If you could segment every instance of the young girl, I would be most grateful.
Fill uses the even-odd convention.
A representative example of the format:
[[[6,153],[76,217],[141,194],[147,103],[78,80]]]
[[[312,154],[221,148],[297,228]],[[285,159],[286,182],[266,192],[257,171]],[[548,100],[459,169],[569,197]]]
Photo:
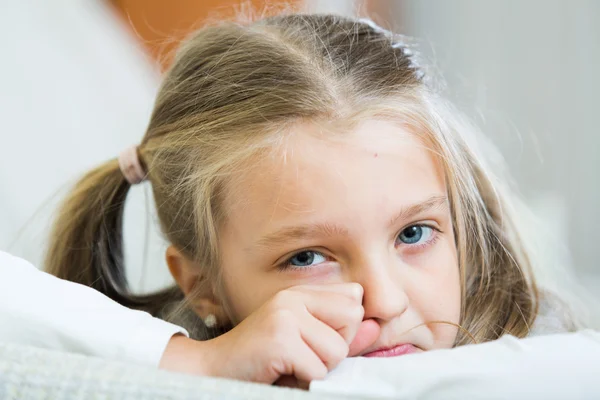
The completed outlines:
[[[490,173],[465,140],[468,126],[435,92],[402,39],[366,21],[327,15],[290,15],[270,17],[248,25],[226,23],[201,29],[181,48],[161,87],[145,137],[138,146],[88,173],[77,185],[59,213],[47,259],[47,268],[53,275],[91,286],[128,307],[147,311],[185,327],[194,338],[205,339],[202,367],[205,374],[271,383],[286,374],[308,381],[320,378],[347,356],[386,357],[493,340],[505,334],[524,337],[535,329],[541,296],[532,274],[531,259],[511,208],[509,193]],[[122,214],[129,187],[143,180],[151,182],[162,231],[170,243],[165,259],[178,286],[146,297],[129,294],[123,265]],[[571,329],[566,323],[557,330]]]

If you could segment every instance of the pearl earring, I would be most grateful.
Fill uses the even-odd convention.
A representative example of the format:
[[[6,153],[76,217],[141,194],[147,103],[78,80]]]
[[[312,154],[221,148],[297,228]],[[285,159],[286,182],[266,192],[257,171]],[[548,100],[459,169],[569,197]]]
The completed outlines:
[[[204,319],[204,322],[205,326],[209,328],[213,328],[217,324],[217,320],[215,315],[211,313],[212,314],[208,314]]]

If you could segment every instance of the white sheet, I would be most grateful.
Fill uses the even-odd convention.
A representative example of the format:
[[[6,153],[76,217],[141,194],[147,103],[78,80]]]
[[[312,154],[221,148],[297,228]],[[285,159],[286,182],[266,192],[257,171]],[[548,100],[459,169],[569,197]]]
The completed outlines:
[[[600,398],[600,332],[586,330],[576,333],[559,334],[519,339],[507,335],[496,341],[477,345],[471,345],[449,350],[441,350],[392,358],[350,358],[344,361],[322,381],[313,381],[310,386],[311,392],[400,399],[523,399],[570,400]]]

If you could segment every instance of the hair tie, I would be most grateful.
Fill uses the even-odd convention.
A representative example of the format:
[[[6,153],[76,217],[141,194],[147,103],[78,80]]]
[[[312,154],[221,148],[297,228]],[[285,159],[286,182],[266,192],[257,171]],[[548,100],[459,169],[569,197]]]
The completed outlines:
[[[122,173],[126,180],[132,185],[137,184],[141,182],[146,178],[146,174],[140,162],[137,149],[138,149],[137,145],[132,147],[128,148],[121,152],[118,158],[119,166]]]

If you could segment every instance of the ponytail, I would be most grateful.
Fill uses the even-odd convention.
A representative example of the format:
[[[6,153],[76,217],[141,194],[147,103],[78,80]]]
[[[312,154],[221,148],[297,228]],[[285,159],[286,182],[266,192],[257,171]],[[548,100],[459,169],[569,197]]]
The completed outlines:
[[[183,294],[176,286],[150,295],[132,295],[129,291],[125,273],[123,247],[123,223],[124,205],[130,185],[121,172],[118,161],[112,160],[86,174],[75,186],[59,210],[51,234],[49,247],[45,263],[46,271],[60,278],[85,285],[95,289],[126,307],[142,310],[158,316],[168,304],[183,299]]]

